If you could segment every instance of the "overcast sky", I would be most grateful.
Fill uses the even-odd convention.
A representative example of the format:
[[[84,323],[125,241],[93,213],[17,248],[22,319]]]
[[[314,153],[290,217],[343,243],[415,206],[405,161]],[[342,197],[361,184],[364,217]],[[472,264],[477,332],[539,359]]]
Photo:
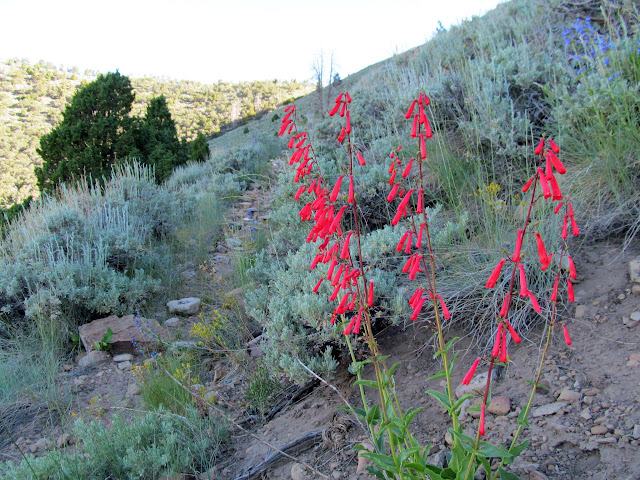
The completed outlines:
[[[338,71],[342,78],[367,66],[426,42],[436,30],[440,21],[445,28],[490,10],[503,0],[263,0],[112,0],[106,3],[87,0],[0,0],[0,59],[26,58],[33,62],[44,60],[57,65],[73,66],[105,72],[118,70],[125,75],[165,77],[203,82],[286,79],[309,80],[314,60],[324,51],[326,58],[332,53]]]

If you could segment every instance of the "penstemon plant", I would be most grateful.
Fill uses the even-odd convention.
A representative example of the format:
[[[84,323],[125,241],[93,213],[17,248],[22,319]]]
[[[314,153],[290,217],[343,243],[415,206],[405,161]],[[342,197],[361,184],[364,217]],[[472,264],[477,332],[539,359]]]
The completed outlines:
[[[374,307],[374,282],[368,279],[371,266],[362,256],[362,226],[355,180],[358,170],[366,166],[366,159],[353,141],[350,113],[351,96],[345,91],[336,98],[330,116],[340,115],[344,122],[336,141],[346,150],[346,161],[338,178],[331,188],[327,185],[307,131],[298,131],[295,103],[286,107],[279,135],[291,135],[287,147],[292,150],[288,165],[295,166],[294,182],[300,184],[294,199],[306,202],[299,212],[301,220],[312,224],[305,240],[319,246],[309,268],[323,272],[313,289],[313,293],[327,292],[335,305],[330,322],[342,329],[352,360],[349,370],[356,376],[363,408],[350,408],[369,429],[373,445],[371,452],[362,445],[355,447],[372,462],[366,469],[379,479],[470,479],[482,468],[488,478],[507,480],[518,477],[504,469],[528,446],[528,442],[517,443],[527,420],[556,325],[561,282],[567,286],[567,299],[572,302],[574,295],[571,280],[576,278],[575,267],[567,245],[569,223],[574,236],[579,234],[571,202],[564,199],[555,176],[567,172],[558,156],[559,148],[553,141],[542,138],[535,151],[538,161],[536,172],[522,189],[523,193],[531,192],[527,214],[522,228],[518,230],[514,254],[506,254],[492,272],[485,287],[494,289],[505,266],[511,266],[510,278],[499,315],[494,345],[490,355],[476,359],[461,383],[468,385],[481,365],[489,365],[485,390],[456,398],[453,387],[454,345],[457,339],[445,339],[445,322],[451,321],[451,314],[437,287],[436,258],[432,245],[424,199],[423,173],[427,156],[426,143],[433,135],[427,115],[430,99],[421,91],[404,116],[412,122],[411,137],[417,141],[410,159],[404,160],[406,150],[399,146],[390,153],[388,202],[397,204],[391,224],[405,229],[395,250],[409,256],[402,270],[418,286],[408,302],[415,322],[424,310],[432,311],[436,333],[435,354],[442,362],[442,370],[428,380],[445,378],[444,392],[433,390],[426,391],[444,406],[451,420],[452,447],[445,466],[428,464],[430,445],[422,446],[411,433],[411,422],[421,409],[403,409],[397,397],[394,371],[398,364],[389,367],[377,344],[372,325],[372,311]],[[485,410],[490,402],[492,371],[496,366],[509,364],[508,341],[520,342],[519,336],[509,321],[509,313],[516,297],[516,283],[521,298],[527,299],[537,314],[544,313],[527,284],[524,248],[530,236],[534,236],[542,271],[549,270],[555,255],[557,268],[549,309],[545,309],[546,317],[546,342],[528,401],[519,415],[517,429],[508,445],[494,445],[482,440],[485,435]],[[565,212],[559,250],[549,255],[533,216],[534,207],[548,199],[557,203],[553,213]],[[464,434],[459,419],[463,405],[478,394],[481,398],[479,423],[475,439]],[[356,360],[353,336],[361,336],[369,348],[366,360]],[[364,379],[362,375],[365,365],[373,365],[375,380]],[[367,387],[376,390],[378,401],[371,406],[367,399]],[[346,211],[351,212],[348,231],[342,230]],[[562,324],[566,343],[571,344],[566,325]],[[497,458],[499,462],[496,469],[490,468]],[[563,267],[569,265],[567,276]]]

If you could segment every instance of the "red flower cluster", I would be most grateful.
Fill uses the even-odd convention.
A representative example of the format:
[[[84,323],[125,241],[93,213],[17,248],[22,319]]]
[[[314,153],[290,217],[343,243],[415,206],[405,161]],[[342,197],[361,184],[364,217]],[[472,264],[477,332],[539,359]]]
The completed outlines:
[[[317,294],[324,280],[328,281],[333,289],[329,301],[339,301],[332,314],[331,323],[335,323],[337,316],[355,312],[344,331],[345,336],[351,333],[359,334],[363,312],[373,305],[373,282],[359,284],[359,279],[363,276],[360,268],[355,267],[350,252],[350,241],[355,234],[353,231],[343,232],[341,226],[341,220],[347,208],[355,202],[355,191],[353,175],[349,174],[349,182],[347,204],[340,205],[340,195],[345,174],[340,175],[331,189],[326,186],[318,167],[316,179],[307,184],[300,185],[294,198],[298,200],[303,196],[310,195],[311,199],[299,211],[300,220],[314,222],[305,241],[310,242],[322,241],[309,269],[315,269],[319,263],[328,265],[327,274],[316,283],[313,292]],[[312,173],[315,163],[313,151],[306,131],[299,133],[295,130],[295,106],[291,105],[286,109],[287,113],[283,119],[279,134],[292,134],[287,146],[293,150],[288,165],[296,165],[295,183],[301,182]],[[335,105],[330,113],[331,117],[337,113],[346,119],[346,124],[341,130],[338,140],[341,144],[346,138],[350,142],[351,125],[349,107],[352,98],[346,92],[335,98]],[[367,164],[361,154],[356,152],[361,165]]]

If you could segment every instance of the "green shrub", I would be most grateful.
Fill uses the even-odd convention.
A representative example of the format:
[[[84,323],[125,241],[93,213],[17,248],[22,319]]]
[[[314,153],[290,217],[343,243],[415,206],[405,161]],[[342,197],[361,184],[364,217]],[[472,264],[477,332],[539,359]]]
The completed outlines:
[[[161,476],[182,473],[196,474],[212,465],[226,436],[225,428],[216,418],[202,419],[197,411],[191,409],[183,416],[175,415],[160,409],[131,421],[115,416],[109,429],[98,422],[85,423],[80,420],[76,422],[73,433],[78,439],[78,449],[77,453],[53,452],[38,458],[28,455],[19,465],[12,462],[0,463],[0,477],[9,480],[43,479],[60,480],[72,478],[94,480],[109,478],[155,480]]]

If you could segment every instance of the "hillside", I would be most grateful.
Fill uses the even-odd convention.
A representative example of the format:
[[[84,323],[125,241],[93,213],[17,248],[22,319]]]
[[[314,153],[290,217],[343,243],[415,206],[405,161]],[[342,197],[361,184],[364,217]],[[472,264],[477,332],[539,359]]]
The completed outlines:
[[[12,223],[0,245],[0,407],[0,453],[12,461],[0,465],[5,478],[186,478],[235,480],[332,478],[346,480],[447,478],[557,480],[635,478],[639,472],[640,412],[637,407],[637,374],[640,363],[640,119],[640,2],[513,0],[484,15],[438,33],[427,43],[372,66],[209,139],[211,159],[178,167],[170,178],[158,186],[148,168],[134,163],[118,169],[102,188],[82,182],[34,203],[30,210]],[[126,329],[127,335],[112,341],[106,325]],[[81,329],[95,329],[93,337],[80,337]]]
[[[63,69],[44,62],[33,65],[16,59],[4,61],[0,66],[0,208],[6,208],[30,195],[38,196],[33,169],[42,162],[35,150],[39,145],[39,139],[61,120],[61,114],[75,92],[82,84],[95,80],[97,72],[80,72],[77,68]],[[208,85],[190,81],[182,81],[152,78],[133,78],[132,82],[136,95],[136,101],[132,115],[138,115],[144,111],[147,102],[154,96],[164,95],[167,99],[180,139],[192,140],[200,133],[211,136],[219,133],[221,129],[274,108],[284,100],[300,96],[311,91],[308,84],[287,81],[230,83],[224,82]]]

